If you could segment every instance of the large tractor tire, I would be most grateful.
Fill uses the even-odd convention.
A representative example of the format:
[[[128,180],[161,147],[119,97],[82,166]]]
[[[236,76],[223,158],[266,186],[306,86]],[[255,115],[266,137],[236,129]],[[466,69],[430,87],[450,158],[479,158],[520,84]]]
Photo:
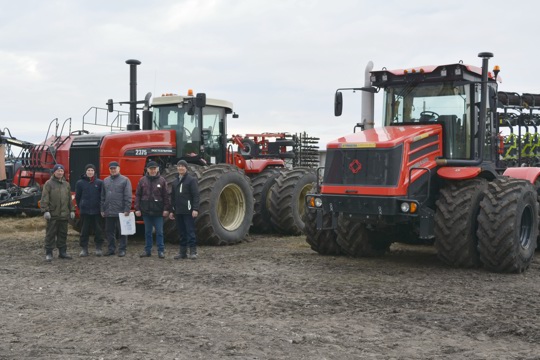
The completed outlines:
[[[270,204],[270,190],[275,185],[277,177],[281,174],[278,169],[267,169],[255,176],[251,179],[253,188],[254,200],[254,209],[253,222],[251,228],[252,231],[259,233],[270,233],[273,229],[270,219],[270,214],[269,210]]]
[[[271,188],[270,203],[270,217],[272,225],[277,232],[287,235],[300,235],[304,228],[304,223],[302,217],[305,210],[305,197],[316,181],[316,176],[312,169],[305,168],[298,168],[288,171],[283,171],[276,180],[276,184]]]
[[[533,258],[537,243],[538,229],[538,205],[536,192],[532,184],[524,180],[501,177],[490,183],[483,199],[480,204],[480,212],[478,218],[478,232],[480,258],[486,269],[497,272],[514,273],[520,273],[528,268]]]
[[[480,203],[489,184],[486,179],[478,178],[469,180],[450,182],[441,189],[439,198],[436,203],[435,224],[435,246],[437,250],[438,256],[444,263],[455,267],[472,268],[481,266],[480,255],[478,249],[478,238],[476,234],[478,227],[477,219],[480,208]]]
[[[199,181],[200,203],[199,214],[195,222],[197,240],[199,245],[228,245],[241,242],[247,235],[253,218],[253,192],[249,178],[237,167],[225,164],[221,164],[195,169]],[[165,222],[165,236],[178,240],[175,222],[170,220]],[[169,174],[167,180],[169,184],[175,179]]]
[[[338,216],[337,235],[336,241],[345,254],[354,257],[376,257],[383,256],[389,249],[392,242],[391,239],[392,237],[382,232],[378,232],[370,229],[363,223],[361,223],[342,214]]]
[[[534,186],[537,196],[537,200],[540,205],[540,178],[534,182]],[[540,214],[539,215],[539,234],[537,238],[537,245],[540,241]],[[540,247],[537,246],[536,250],[536,251],[540,251]],[[538,212],[540,213],[540,211]]]
[[[316,211],[307,207],[303,215],[303,221],[305,225],[304,230],[306,237],[306,242],[310,245],[311,249],[322,255],[338,255],[342,254],[342,250],[336,241],[337,235],[333,229],[329,229],[317,230],[316,223]],[[331,214],[324,214],[322,224],[324,228],[330,228],[332,221]]]

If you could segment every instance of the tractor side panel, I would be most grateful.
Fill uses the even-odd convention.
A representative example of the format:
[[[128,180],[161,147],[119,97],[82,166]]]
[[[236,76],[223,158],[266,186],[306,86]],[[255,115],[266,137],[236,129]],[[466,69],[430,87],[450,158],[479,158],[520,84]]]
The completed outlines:
[[[129,178],[134,191],[141,176],[144,176],[145,165],[148,158],[169,157],[176,157],[176,132],[173,130],[161,130],[159,131],[139,131],[118,133],[105,136],[102,143],[100,153],[101,164],[99,172],[103,177],[108,175],[108,164],[112,161],[118,161],[123,175]]]

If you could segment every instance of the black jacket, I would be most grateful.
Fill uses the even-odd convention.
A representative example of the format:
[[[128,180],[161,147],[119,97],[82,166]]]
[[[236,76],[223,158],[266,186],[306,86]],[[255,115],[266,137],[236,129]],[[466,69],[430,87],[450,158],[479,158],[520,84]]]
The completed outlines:
[[[100,213],[100,208],[101,194],[103,183],[101,179],[94,177],[93,181],[84,174],[83,174],[76,184],[76,191],[75,198],[78,209],[79,207],[80,214],[91,215],[96,215]]]
[[[175,214],[190,214],[194,210],[198,211],[199,209],[200,195],[199,195],[197,178],[192,176],[188,172],[181,178],[178,176],[172,184],[171,197],[171,205]]]
[[[170,197],[167,190],[167,181],[160,175],[155,176],[145,175],[140,179],[136,189],[134,208],[137,211],[141,211],[143,215],[156,216],[162,216],[163,212],[170,210]]]

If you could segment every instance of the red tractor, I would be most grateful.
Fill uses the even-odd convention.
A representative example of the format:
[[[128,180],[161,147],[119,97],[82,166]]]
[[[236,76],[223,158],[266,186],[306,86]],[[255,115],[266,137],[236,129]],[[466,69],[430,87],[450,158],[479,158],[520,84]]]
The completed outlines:
[[[308,210],[305,214],[307,241],[314,250],[322,254],[346,254],[352,256],[375,256],[385,254],[393,241],[434,241],[440,260],[454,267],[483,267],[496,272],[521,272],[529,267],[536,249],[539,223],[538,195],[540,168],[523,166],[538,163],[529,159],[535,156],[534,140],[524,140],[519,129],[534,122],[540,109],[540,95],[525,94],[509,100],[497,91],[498,66],[489,73],[488,63],[492,53],[480,53],[482,68],[461,63],[407,69],[370,71],[370,85],[360,88],[337,90],[335,101],[335,115],[341,115],[343,100],[341,90],[358,90],[373,94],[382,90],[384,94],[383,127],[367,129],[341,137],[327,144],[327,155],[322,180],[306,199]],[[505,151],[518,147],[513,153],[517,161],[510,162]],[[512,135],[503,136],[502,125],[509,127]],[[522,162],[524,149],[531,155]],[[529,133],[531,139],[539,139],[535,134]]]
[[[129,163],[128,168],[134,184],[144,171],[144,165],[150,160],[157,161],[170,184],[176,175],[176,162],[180,159],[186,160],[198,178],[201,195],[201,209],[196,222],[198,238],[202,244],[218,245],[236,243],[244,239],[250,229],[261,232],[277,231],[284,234],[300,234],[303,228],[302,214],[304,210],[304,197],[311,188],[315,175],[312,169],[304,167],[286,168],[286,160],[292,160],[294,165],[302,165],[301,161],[307,161],[306,135],[292,136],[282,133],[250,134],[244,136],[234,135],[229,139],[227,135],[227,115],[237,118],[230,101],[207,99],[205,94],[194,95],[189,91],[187,96],[168,94],[152,99],[151,112],[148,105],[149,94],[144,101],[136,101],[136,67],[140,62],[127,60],[131,67],[131,82],[130,119],[127,129],[137,130],[136,104],[143,103],[142,131],[111,135],[126,148],[118,158]],[[165,233],[168,238],[176,238],[175,221],[165,221]],[[108,163],[107,151],[102,149],[100,155],[101,164]],[[114,109],[109,99],[109,111]],[[141,137],[135,143],[132,137]],[[159,134],[167,135],[160,140]],[[121,169],[125,176],[127,170]]]

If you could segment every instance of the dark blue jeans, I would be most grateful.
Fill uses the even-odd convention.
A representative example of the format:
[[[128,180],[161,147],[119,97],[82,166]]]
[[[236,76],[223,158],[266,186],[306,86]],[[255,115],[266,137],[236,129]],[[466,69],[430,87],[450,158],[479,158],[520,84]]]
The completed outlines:
[[[177,229],[179,233],[180,237],[180,247],[195,247],[197,244],[195,232],[195,226],[194,219],[191,214],[175,214]]]
[[[116,250],[116,238],[118,233],[118,238],[119,242],[118,247],[119,251],[126,251],[127,247],[127,235],[120,235],[120,223],[118,217],[105,217],[105,229],[106,235],[108,242],[108,248],[109,252],[114,253]]]
[[[153,230],[155,227],[156,235],[156,244],[159,252],[165,252],[164,243],[163,228],[164,220],[162,216],[155,216],[143,215],[143,217],[145,228],[145,249],[146,253],[150,253],[152,249],[153,241]]]

